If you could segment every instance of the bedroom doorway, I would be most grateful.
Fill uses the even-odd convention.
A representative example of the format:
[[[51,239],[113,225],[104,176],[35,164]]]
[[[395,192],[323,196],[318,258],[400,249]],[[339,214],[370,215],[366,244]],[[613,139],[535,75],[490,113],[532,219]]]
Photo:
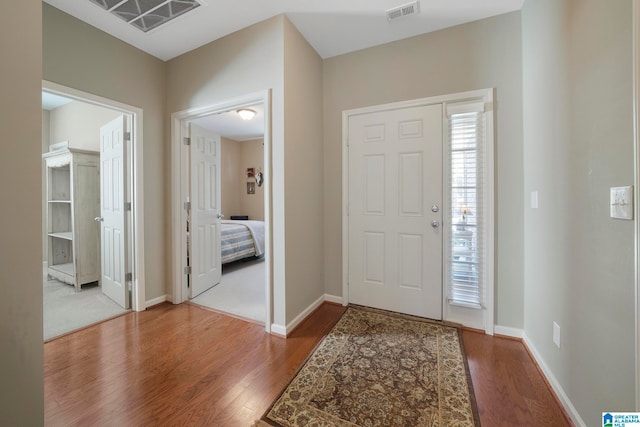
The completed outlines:
[[[144,244],[141,224],[142,200],[140,192],[141,183],[135,177],[135,171],[142,161],[141,142],[141,110],[99,97],[49,82],[43,81],[42,147],[43,157],[43,206],[42,210],[43,246],[43,312],[45,341],[121,314],[130,309],[140,311],[145,309],[144,290],[144,270],[141,256]],[[118,239],[110,239],[104,233],[105,228],[116,230]],[[119,221],[120,227],[114,227],[113,219]],[[126,266],[113,270],[114,266]],[[119,124],[118,130],[112,126]]]
[[[205,108],[173,114],[174,165],[179,162],[180,174],[173,175],[178,179],[180,201],[173,206],[174,213],[181,221],[174,224],[174,256],[176,283],[173,302],[179,303],[187,301],[229,315],[264,325],[266,330],[270,330],[270,286],[269,221],[270,183],[268,170],[269,126],[268,92],[240,98]],[[251,116],[245,119],[238,113],[242,110],[243,114],[247,113]],[[205,278],[206,283],[200,283],[200,277]],[[210,218],[201,224],[201,218]]]

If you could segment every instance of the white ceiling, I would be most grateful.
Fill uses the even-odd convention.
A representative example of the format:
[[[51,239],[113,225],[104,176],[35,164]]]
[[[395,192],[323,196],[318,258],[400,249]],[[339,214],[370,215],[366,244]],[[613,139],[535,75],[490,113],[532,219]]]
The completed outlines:
[[[245,141],[263,138],[264,134],[264,107],[260,104],[255,106],[243,107],[253,109],[256,113],[254,118],[246,121],[240,118],[236,111],[230,111],[222,113],[209,115],[190,121],[217,134],[236,141]]]
[[[410,2],[408,0],[204,0],[203,5],[154,30],[144,33],[103,9],[87,0],[43,0],[47,3],[162,60],[168,60],[236,31],[279,14],[286,14],[296,27],[323,58],[327,58],[445,28],[521,9],[525,0],[420,0],[420,14],[389,22],[384,11]],[[199,119],[196,123],[225,137],[241,141],[259,138],[264,134],[264,118],[261,106],[255,106],[258,115],[251,121],[243,121],[233,112],[218,114]],[[43,109],[57,108],[57,104],[49,104],[43,92]]]
[[[74,100],[57,95],[42,91],[42,110],[52,110],[59,107],[64,105],[73,101]]]
[[[408,0],[205,0],[203,5],[154,30],[144,33],[103,9],[87,0],[43,0],[47,3],[162,60],[168,60],[236,31],[276,15],[285,14],[322,57],[326,58],[476,20],[521,9],[524,0],[420,0],[420,14],[390,22],[386,21],[385,10],[408,3]]]

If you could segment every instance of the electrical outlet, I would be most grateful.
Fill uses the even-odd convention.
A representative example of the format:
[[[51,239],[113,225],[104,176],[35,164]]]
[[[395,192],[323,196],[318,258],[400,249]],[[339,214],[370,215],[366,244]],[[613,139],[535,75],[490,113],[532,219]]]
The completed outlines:
[[[538,209],[538,192],[537,190],[531,192],[531,200],[530,204],[532,209]]]
[[[633,218],[633,186],[627,186],[623,187],[614,187],[610,188],[610,217],[619,219],[632,220]]]
[[[553,342],[559,349],[560,347],[560,327],[554,320],[553,325]]]

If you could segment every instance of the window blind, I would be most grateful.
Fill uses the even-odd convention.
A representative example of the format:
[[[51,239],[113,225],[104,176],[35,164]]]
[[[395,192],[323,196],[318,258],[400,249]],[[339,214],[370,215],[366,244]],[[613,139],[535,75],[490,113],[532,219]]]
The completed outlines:
[[[450,304],[456,304],[474,308],[481,308],[483,301],[483,246],[486,229],[484,222],[484,189],[485,185],[483,173],[484,123],[484,104],[478,102],[447,105],[447,113],[449,125],[448,204],[448,216],[450,227],[448,234],[446,279],[448,286],[448,299]]]

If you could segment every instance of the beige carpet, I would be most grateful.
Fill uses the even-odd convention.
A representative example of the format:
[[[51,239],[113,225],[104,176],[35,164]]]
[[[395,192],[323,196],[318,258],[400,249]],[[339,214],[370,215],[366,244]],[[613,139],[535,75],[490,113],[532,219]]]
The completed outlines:
[[[241,318],[264,323],[266,310],[265,295],[265,266],[264,258],[260,259],[244,260],[224,265],[222,274],[221,283],[215,286],[192,299],[192,303],[211,308],[217,311],[227,313]]]
[[[53,279],[44,282],[43,293],[43,326],[44,340],[47,341],[53,338],[113,317],[122,314],[127,311],[114,302],[110,298],[103,294],[101,289],[97,282],[83,285],[81,292],[76,292],[74,287]]]
[[[355,306],[350,306],[340,320],[314,351],[290,383],[255,426],[480,426],[479,419],[459,329],[424,319]]]

